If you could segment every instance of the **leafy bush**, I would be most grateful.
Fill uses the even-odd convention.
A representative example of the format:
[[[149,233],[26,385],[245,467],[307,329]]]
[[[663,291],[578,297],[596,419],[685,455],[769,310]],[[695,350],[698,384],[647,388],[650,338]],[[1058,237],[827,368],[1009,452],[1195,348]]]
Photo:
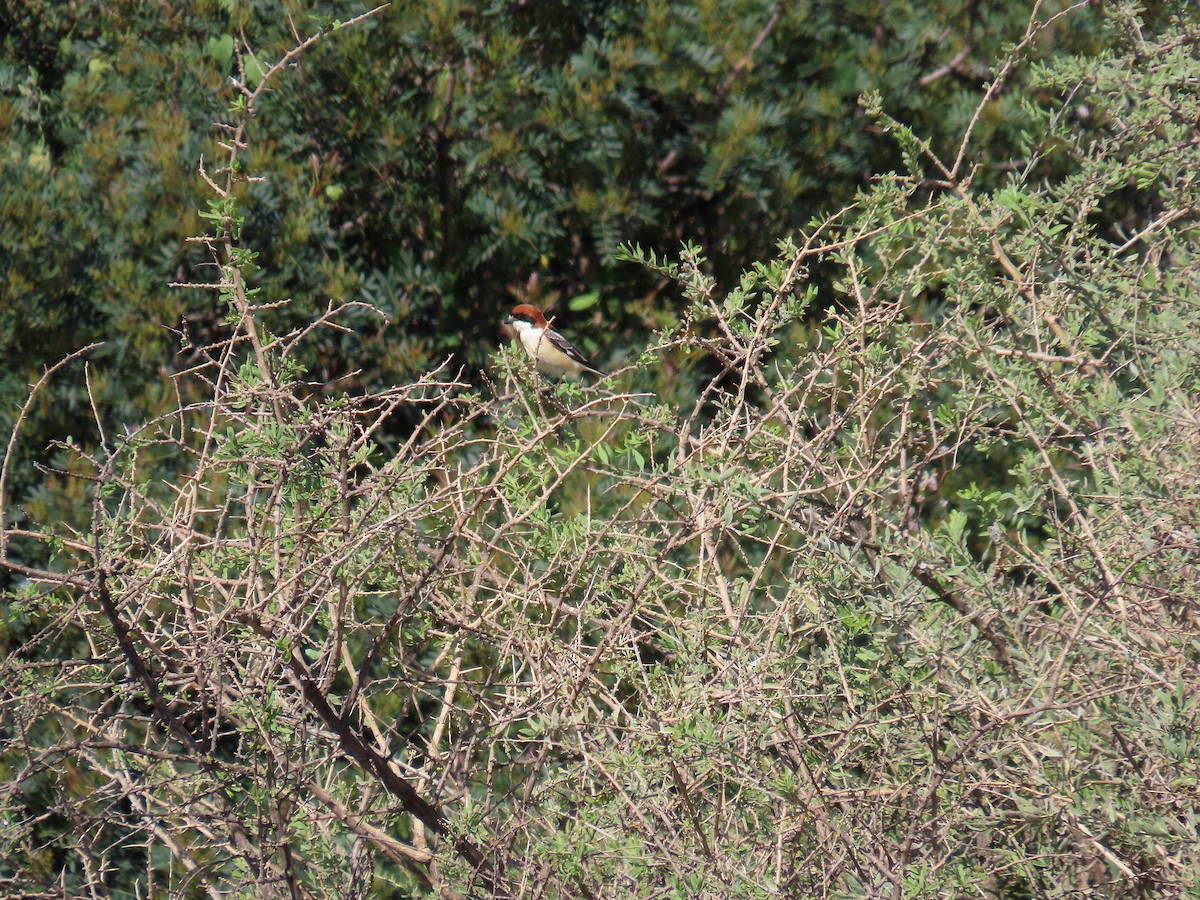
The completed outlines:
[[[215,180],[204,252],[215,258],[229,333],[199,344],[177,408],[71,457],[92,512],[83,534],[45,522],[1,531],[4,566],[25,580],[6,619],[23,637],[5,665],[1,879],[12,889],[322,896],[945,896],[1178,895],[1196,886],[1197,512],[1193,486],[1198,436],[1196,211],[1197,25],[1185,21],[1153,38],[1125,11],[1111,25],[1129,37],[1118,54],[1026,63],[1043,31],[1033,27],[966,121],[982,123],[1020,70],[1029,84],[1028,135],[1005,179],[977,169],[976,126],[948,149],[894,118],[880,97],[864,108],[895,141],[908,170],[881,178],[838,215],[812,221],[723,291],[698,245],[671,260],[629,244],[620,253],[681,290],[682,315],[612,377],[588,387],[544,383],[516,351],[500,351],[482,388],[443,366],[394,388],[336,397],[309,391],[297,348],[364,310],[337,306],[310,329],[290,331],[296,313],[254,296],[253,205],[240,190],[259,151],[233,143]],[[234,100],[224,133],[241,136],[282,67]],[[380,442],[397,415],[416,424],[394,452]],[[688,375],[656,393],[666,361]],[[183,474],[164,484],[162,460]]]

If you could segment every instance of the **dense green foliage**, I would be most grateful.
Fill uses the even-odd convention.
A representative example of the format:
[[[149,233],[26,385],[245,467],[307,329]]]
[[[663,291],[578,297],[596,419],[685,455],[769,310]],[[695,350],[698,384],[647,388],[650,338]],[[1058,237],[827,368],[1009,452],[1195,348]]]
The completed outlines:
[[[11,131],[1,251],[13,261],[1,301],[9,422],[40,367],[96,338],[104,346],[57,370],[36,389],[5,471],[0,559],[9,574],[0,705],[0,886],[14,893],[205,896],[876,897],[1177,896],[1198,889],[1199,519],[1194,487],[1200,443],[1200,136],[1200,24],[1042,6],[1032,21],[1010,4],[748,3],[400,4],[326,34],[282,69],[268,70],[299,41],[283,11],[229,3],[7,8],[0,118]],[[494,352],[493,324],[516,297],[548,305],[615,376],[586,387],[541,381],[518,352]],[[33,468],[48,438],[72,433],[54,459],[73,476]],[[300,35],[363,11],[357,5],[294,21]]]

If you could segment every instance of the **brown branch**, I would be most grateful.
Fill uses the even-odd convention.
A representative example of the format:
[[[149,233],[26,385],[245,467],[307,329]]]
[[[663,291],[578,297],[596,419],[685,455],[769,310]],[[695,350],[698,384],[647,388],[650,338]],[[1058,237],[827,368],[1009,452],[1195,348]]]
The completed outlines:
[[[930,569],[927,563],[920,562],[911,568],[913,575],[919,582],[932,591],[938,600],[948,605],[968,619],[980,634],[993,648],[997,662],[1002,666],[1009,675],[1016,677],[1018,672],[1012,660],[1006,641],[994,631],[983,614],[972,610],[963,599],[944,585]]]
[[[784,3],[780,2],[775,5],[767,22],[746,51],[736,64],[717,90],[717,97],[719,101],[724,99],[739,76],[752,66],[754,56],[779,23]]]
[[[317,680],[311,675],[298,650],[294,647],[288,659],[289,668],[299,683],[303,694],[313,712],[334,732],[343,750],[365,770],[372,773],[391,794],[399,799],[405,810],[416,817],[426,827],[449,840],[457,853],[468,862],[496,897],[508,897],[512,895],[481,850],[469,837],[453,835],[450,823],[442,810],[422,797],[409,783],[394,770],[388,760],[375,751],[357,732],[349,721],[337,713],[329,703]]]
[[[7,562],[7,536],[5,513],[8,501],[7,485],[11,464],[20,430],[40,390],[55,372],[72,361],[101,346],[101,342],[93,342],[69,354],[47,369],[32,387],[16,418],[6,447],[2,465],[0,465],[0,563]]]

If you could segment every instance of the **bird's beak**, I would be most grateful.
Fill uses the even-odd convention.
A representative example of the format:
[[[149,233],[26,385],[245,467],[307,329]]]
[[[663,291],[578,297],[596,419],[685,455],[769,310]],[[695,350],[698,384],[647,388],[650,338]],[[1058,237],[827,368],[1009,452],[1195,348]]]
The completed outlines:
[[[513,322],[513,318],[510,314],[501,321],[501,325],[506,326],[510,326]]]

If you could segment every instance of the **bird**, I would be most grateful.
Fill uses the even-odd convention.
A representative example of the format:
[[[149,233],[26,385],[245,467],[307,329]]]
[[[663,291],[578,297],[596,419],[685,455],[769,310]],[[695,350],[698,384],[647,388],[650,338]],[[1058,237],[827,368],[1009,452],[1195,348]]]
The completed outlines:
[[[541,311],[529,304],[519,304],[502,322],[502,326],[517,338],[525,350],[536,362],[538,370],[553,377],[577,378],[586,373],[603,378],[605,373],[589,364],[580,352],[565,338],[552,328]]]

